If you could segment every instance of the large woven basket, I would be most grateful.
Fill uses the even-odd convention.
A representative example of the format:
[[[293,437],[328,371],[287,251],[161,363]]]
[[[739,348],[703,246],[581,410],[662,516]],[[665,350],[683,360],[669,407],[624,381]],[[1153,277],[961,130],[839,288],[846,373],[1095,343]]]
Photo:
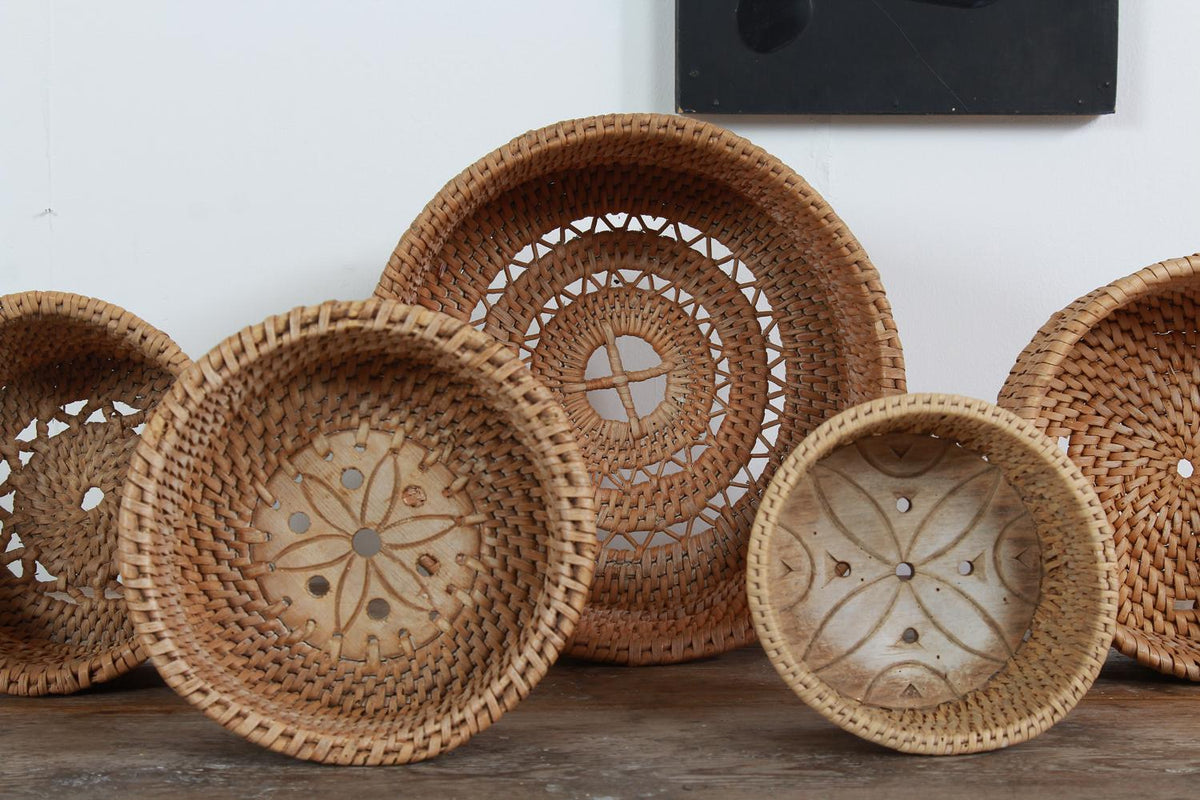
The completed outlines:
[[[601,554],[590,602],[569,653],[575,656],[631,664],[674,662],[721,652],[754,639],[744,594],[745,547],[759,499],[782,457],[822,420],[848,405],[905,389],[901,348],[878,275],[849,230],[804,180],[765,151],[717,126],[672,116],[626,115],[568,121],[523,135],[470,167],[435,196],[400,242],[379,283],[376,295],[419,303],[466,320],[507,344],[558,397],[576,431],[598,493]]]
[[[1157,263],[1086,295],[1051,317],[1019,357],[1000,395],[1000,404],[1033,421],[1040,430],[1056,439],[1094,485],[1114,529],[1120,586],[1115,644],[1124,654],[1165,673],[1200,681],[1200,475],[1192,476],[1193,464],[1200,464],[1200,332],[1200,259],[1200,255]]]
[[[865,738],[902,751],[929,754],[970,753],[1003,747],[1031,738],[1060,720],[1087,691],[1101,668],[1113,636],[1116,590],[1110,529],[1096,494],[1077,468],[1031,424],[982,401],[943,395],[912,395],[878,400],[849,410],[820,426],[782,465],[764,498],[750,544],[748,584],[755,625],[771,661],[799,696],[833,722]]]
[[[116,559],[118,502],[132,451],[148,413],[189,361],[169,337],[124,310],[92,298],[49,292],[31,292],[0,297],[0,553],[0,692],[24,695],[65,694],[123,674],[143,660],[123,604]]]
[[[567,420],[553,397],[502,344],[442,314],[371,300],[296,309],[233,335],[186,372],[160,408],[136,452],[121,511],[121,553],[129,606],[144,647],[168,683],[209,716],[253,742],[299,758],[343,764],[409,763],[453,748],[497,719],[529,692],[560,653],[584,606],[596,551],[591,487]]]

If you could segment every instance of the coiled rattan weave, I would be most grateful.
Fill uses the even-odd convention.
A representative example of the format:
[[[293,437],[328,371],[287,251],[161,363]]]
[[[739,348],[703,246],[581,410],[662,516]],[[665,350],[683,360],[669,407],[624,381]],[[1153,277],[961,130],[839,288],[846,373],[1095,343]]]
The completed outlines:
[[[742,138],[711,124],[672,116],[622,115],[568,121],[523,135],[468,168],[435,196],[402,239],[380,280],[376,295],[419,303],[469,321],[507,344],[559,398],[575,430],[597,489],[602,551],[589,605],[569,653],[578,657],[633,664],[673,662],[723,651],[753,640],[744,591],[745,546],[761,494],[784,455],[821,421],[847,405],[905,389],[901,348],[879,276],[852,234],[810,186],[781,162]],[[644,361],[630,360],[640,346]]]
[[[1165,673],[1200,681],[1200,475],[1192,476],[1192,464],[1200,464],[1200,332],[1200,259],[1200,255],[1157,263],[1087,294],[1050,318],[1018,358],[1000,395],[1000,403],[1032,421],[1049,436],[1055,437],[1094,485],[1112,523],[1121,582],[1115,644],[1124,654]]]
[[[370,301],[294,309],[231,336],[185,373],[157,412],[136,452],[121,511],[121,553],[129,606],[144,647],[169,685],[211,717],[259,745],[304,759],[344,764],[413,762],[453,748],[500,717],[530,691],[564,647],[585,602],[596,556],[592,488],[568,422],[556,400],[504,345],[442,314],[387,302]]]
[[[983,401],[944,395],[910,395],[877,400],[851,409],[823,424],[782,464],[765,496],[750,541],[748,580],[754,622],[770,660],[798,695],[831,721],[867,739],[908,753],[951,754],[990,750],[1030,739],[1060,720],[1088,690],[1102,666],[1115,630],[1116,586],[1110,528],[1096,494],[1077,468],[1035,426]]]
[[[0,553],[0,692],[25,695],[68,693],[120,675],[143,660],[123,603],[116,559],[118,502],[130,457],[146,416],[189,361],[169,337],[126,311],[96,299],[54,292],[31,292],[0,297]]]

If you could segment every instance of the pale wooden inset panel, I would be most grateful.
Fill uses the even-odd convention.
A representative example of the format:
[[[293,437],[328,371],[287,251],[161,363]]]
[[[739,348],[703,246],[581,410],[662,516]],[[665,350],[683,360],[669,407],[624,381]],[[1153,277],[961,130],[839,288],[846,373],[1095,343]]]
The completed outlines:
[[[817,675],[839,692],[863,702],[889,708],[925,708],[956,698],[986,683],[1020,647],[1031,622],[1039,594],[1041,555],[1036,530],[1025,506],[999,470],[977,454],[948,441],[924,435],[896,434],[866,438],[837,450],[820,462],[791,492],[780,518],[784,535],[774,538],[771,562],[774,601],[781,609],[782,633]]]

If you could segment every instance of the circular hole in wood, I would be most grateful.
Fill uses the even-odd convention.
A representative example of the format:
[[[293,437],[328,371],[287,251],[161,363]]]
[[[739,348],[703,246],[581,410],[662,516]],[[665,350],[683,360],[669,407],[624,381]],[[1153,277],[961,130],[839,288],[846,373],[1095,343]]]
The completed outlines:
[[[896,501],[896,508],[899,513],[906,513],[911,509],[912,505],[910,499],[906,497],[899,497]]]
[[[387,618],[390,613],[390,605],[384,598],[374,598],[368,602],[366,610],[369,618],[376,620],[382,620]]]
[[[1192,477],[1194,471],[1194,467],[1191,461],[1183,457],[1177,464],[1177,471],[1180,476],[1186,479]]]
[[[895,573],[898,578],[904,581],[911,580],[914,575],[914,568],[912,564],[908,562],[901,562],[896,566]]]
[[[404,488],[402,495],[403,502],[410,507],[418,507],[424,504],[427,499],[426,493],[422,487],[415,485],[409,485]]]
[[[365,480],[362,472],[355,468],[349,468],[344,470],[341,476],[341,482],[344,488],[352,490],[360,488]]]
[[[839,577],[850,577],[852,570],[851,566],[849,563],[842,561],[838,561],[834,567],[835,574]]]
[[[289,517],[288,526],[291,531],[298,534],[302,534],[307,532],[311,525],[311,521],[308,515],[303,512],[294,512]]]
[[[329,591],[331,587],[330,583],[323,575],[314,575],[309,578],[306,584],[307,589],[310,594],[317,598],[324,597]]]
[[[902,639],[905,643],[912,644],[917,642],[919,638],[919,634],[915,628],[909,627],[904,630],[902,634]]]
[[[88,488],[84,494],[80,504],[81,509],[85,511],[89,511],[97,507],[104,498],[105,494],[99,487],[92,486]]]
[[[974,564],[970,561],[964,560],[959,563],[958,568],[959,575],[966,576],[971,575],[974,570]]]
[[[382,541],[379,535],[375,530],[368,528],[362,528],[355,533],[352,539],[352,546],[354,550],[358,555],[369,558],[380,552],[382,545]]]

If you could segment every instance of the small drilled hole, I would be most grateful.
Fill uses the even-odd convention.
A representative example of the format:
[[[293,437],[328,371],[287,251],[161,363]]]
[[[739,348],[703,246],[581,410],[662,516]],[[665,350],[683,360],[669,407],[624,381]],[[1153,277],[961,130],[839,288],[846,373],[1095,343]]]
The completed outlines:
[[[324,576],[318,575],[314,575],[307,580],[307,589],[312,596],[319,598],[325,596],[329,591],[331,587],[329,582]]]
[[[371,557],[378,553],[382,548],[382,541],[379,535],[375,530],[368,528],[364,528],[357,531],[352,538],[352,547],[357,554],[364,557]]]
[[[94,486],[87,489],[83,496],[80,505],[81,509],[85,511],[89,511],[97,507],[104,498],[105,494],[100,488]]]
[[[852,569],[850,564],[844,561],[840,561],[835,564],[834,569],[835,574],[839,577],[848,577],[851,575]]]
[[[964,560],[958,564],[958,571],[960,575],[967,576],[972,574],[974,570],[973,562]]]
[[[384,598],[374,598],[367,603],[367,614],[371,619],[378,620],[386,619],[390,613],[390,605]]]
[[[1065,453],[1069,450],[1069,437],[1062,436],[1057,439],[1058,446],[1061,451]]]
[[[912,505],[908,497],[899,497],[896,501],[896,508],[899,513],[906,513],[911,509]]]
[[[914,574],[914,569],[911,563],[907,562],[902,562],[895,568],[895,573],[898,578],[906,581],[911,580]]]
[[[904,630],[902,634],[902,638],[905,643],[912,644],[917,642],[919,638],[919,634],[915,629],[910,627]]]
[[[1177,471],[1180,476],[1186,479],[1192,477],[1194,470],[1192,462],[1186,458],[1184,459],[1180,459],[1177,465]]]
[[[362,472],[355,468],[349,468],[343,471],[341,478],[342,485],[347,489],[354,490],[360,488],[365,480]]]
[[[295,512],[290,515],[288,522],[289,529],[293,532],[299,534],[305,533],[309,530],[311,523],[309,516],[303,512]]]
[[[402,498],[405,504],[411,507],[418,507],[424,504],[427,499],[426,493],[422,487],[415,485],[410,485],[405,487],[402,494]]]
[[[435,610],[431,610],[429,613],[429,619],[432,621],[436,621],[440,616],[439,612]]]
[[[294,483],[299,484],[303,483],[303,476],[298,473],[293,478]]]

